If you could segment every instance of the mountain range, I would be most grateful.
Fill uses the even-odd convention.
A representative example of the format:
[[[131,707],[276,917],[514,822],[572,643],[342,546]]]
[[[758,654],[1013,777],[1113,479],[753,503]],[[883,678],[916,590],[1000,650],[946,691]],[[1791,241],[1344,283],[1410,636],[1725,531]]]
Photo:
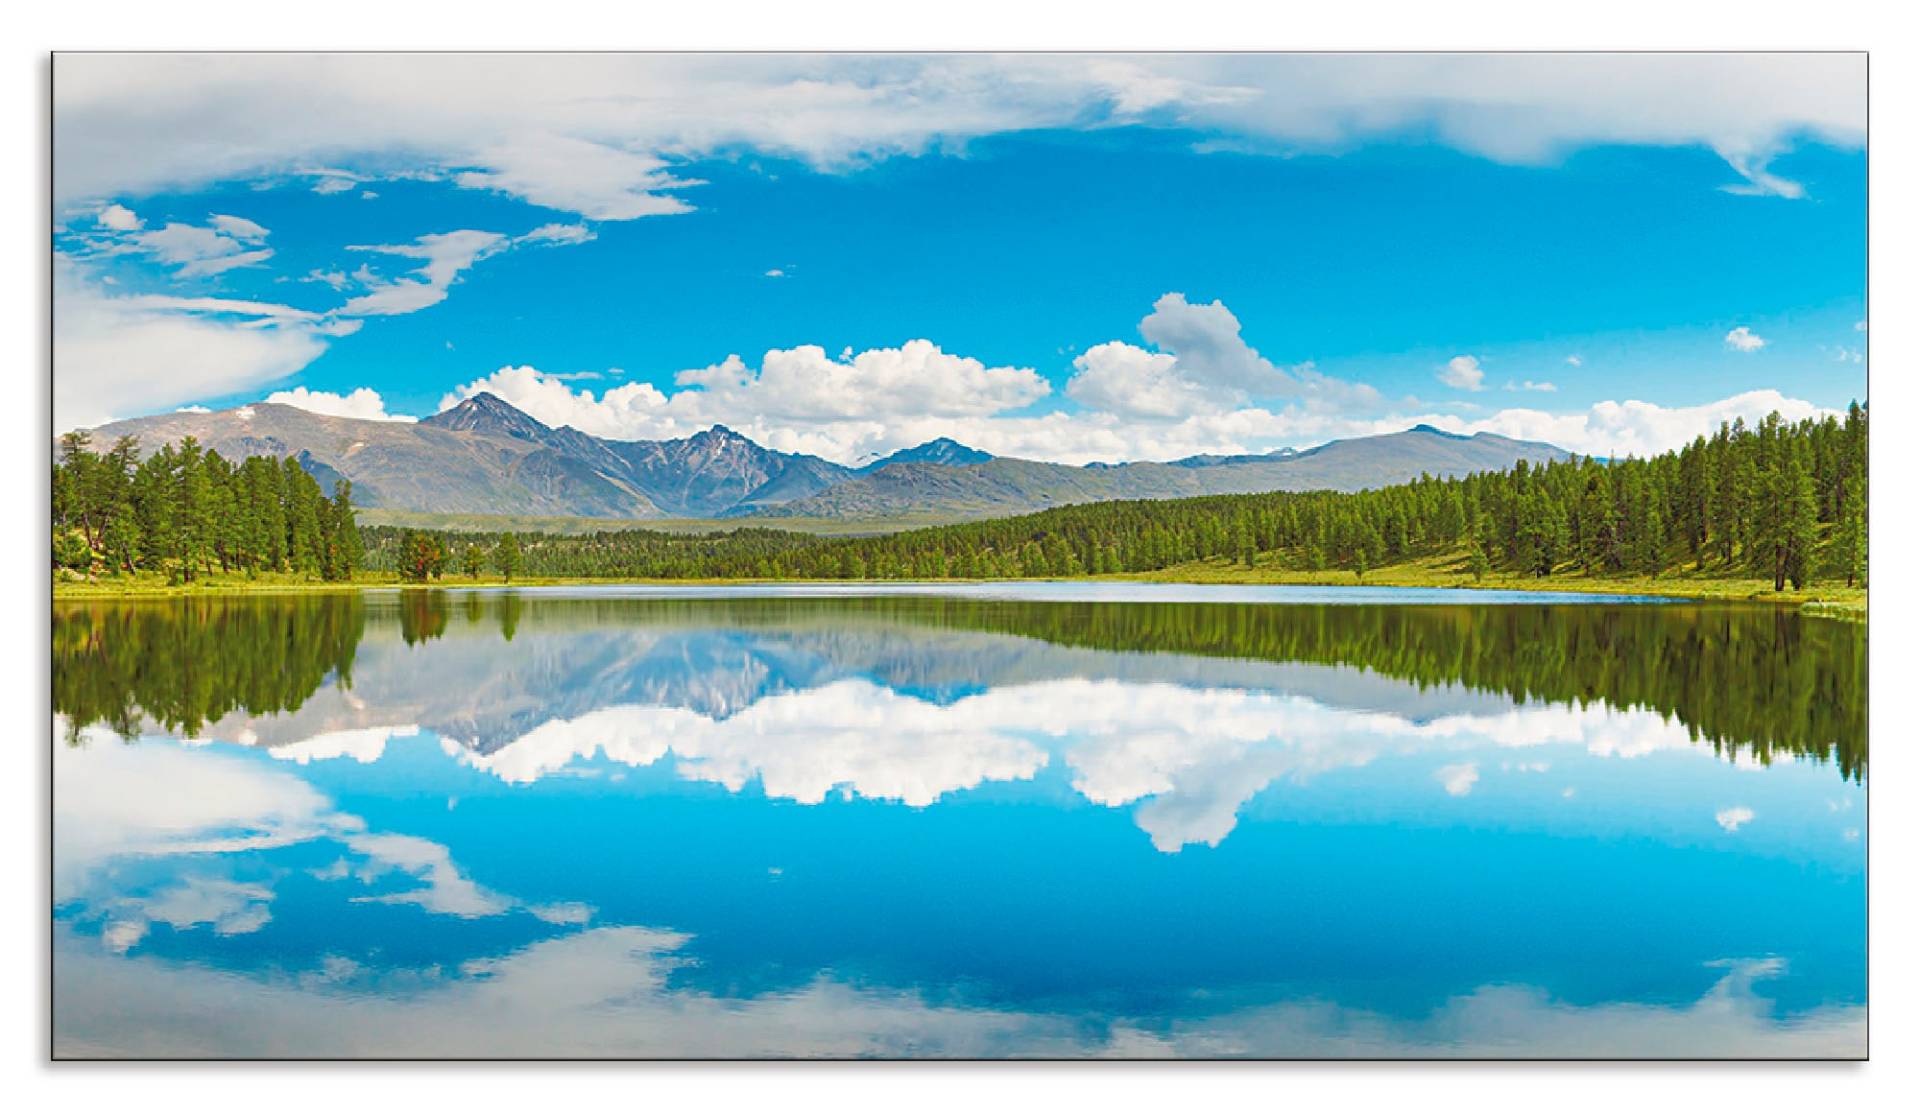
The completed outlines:
[[[137,436],[144,454],[189,436],[232,460],[256,454],[295,458],[329,489],[341,476],[353,482],[355,503],[364,507],[439,513],[545,515],[616,518],[705,518],[952,519],[1002,516],[1080,502],[1316,489],[1350,491],[1408,481],[1424,473],[1441,478],[1567,457],[1559,447],[1483,433],[1464,437],[1421,424],[1405,431],[1259,455],[1200,455],[1167,462],[1071,465],[998,457],[945,438],[849,467],[811,455],[772,451],[721,425],[672,441],[620,441],[548,426],[490,393],[481,393],[415,424],[330,416],[268,402],[213,412],[185,411],[115,422],[92,430],[97,447],[123,436]]]

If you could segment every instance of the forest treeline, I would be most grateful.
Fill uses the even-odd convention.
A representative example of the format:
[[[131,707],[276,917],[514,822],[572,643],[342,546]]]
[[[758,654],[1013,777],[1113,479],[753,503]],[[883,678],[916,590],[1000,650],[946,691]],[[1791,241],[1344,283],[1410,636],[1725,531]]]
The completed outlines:
[[[139,736],[143,720],[191,738],[228,713],[266,714],[297,709],[328,678],[351,684],[357,645],[365,634],[394,627],[409,646],[426,643],[459,629],[495,627],[502,638],[630,629],[735,629],[825,654],[850,651],[840,663],[902,690],[937,690],[956,681],[956,673],[927,670],[950,658],[918,650],[914,630],[966,630],[1036,639],[1075,648],[1350,666],[1427,687],[1457,684],[1515,701],[1645,708],[1675,719],[1716,752],[1767,761],[1786,755],[1833,761],[1843,777],[1862,782],[1867,768],[1866,630],[1769,606],[1244,606],[1043,602],[932,597],[672,599],[566,599],[417,590],[382,598],[355,593],[56,604],[53,617],[54,708],[68,719],[72,739],[88,725],[103,724],[126,737]],[[991,680],[964,668],[958,677],[969,688]],[[860,648],[877,644],[898,646],[877,656]],[[705,666],[737,670],[739,662],[718,659]]]
[[[367,566],[420,582],[493,567],[510,577],[841,579],[1029,578],[1153,571],[1209,557],[1315,571],[1340,568],[1357,573],[1418,556],[1465,552],[1462,570],[1479,577],[1496,569],[1533,575],[1656,575],[1680,565],[1732,577],[1761,577],[1780,589],[1822,581],[1864,584],[1866,574],[1867,408],[1856,403],[1843,416],[1789,423],[1776,413],[1751,426],[1736,420],[1678,450],[1643,459],[1574,459],[1452,479],[1423,478],[1408,484],[1355,493],[1276,493],[1082,504],[1013,517],[871,536],[826,538],[754,526],[705,535],[631,529],[567,536],[531,533],[490,536],[385,527],[365,528]]]
[[[351,504],[351,483],[341,479],[330,499],[297,460],[251,456],[235,465],[188,437],[141,460],[137,439],[124,436],[103,453],[95,451],[89,434],[81,430],[62,436],[52,484],[53,558],[55,566],[86,575],[158,572],[175,582],[190,582],[209,572],[284,572],[331,580],[350,580],[363,559],[362,539]]]

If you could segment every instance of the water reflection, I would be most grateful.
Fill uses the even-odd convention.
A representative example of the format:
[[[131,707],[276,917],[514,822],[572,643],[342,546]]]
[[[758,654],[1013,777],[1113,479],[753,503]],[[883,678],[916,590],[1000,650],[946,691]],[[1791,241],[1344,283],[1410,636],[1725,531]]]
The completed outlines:
[[[1767,763],[1780,753],[1830,760],[1850,779],[1866,775],[1864,629],[1766,606],[1265,606],[1067,603],[904,596],[820,598],[610,599],[409,591],[370,599],[339,595],[135,604],[65,604],[54,612],[55,707],[78,725],[105,723],[126,734],[139,732],[138,711],[167,732],[192,737],[235,710],[258,716],[299,709],[330,674],[348,691],[371,607],[382,634],[396,626],[405,647],[448,637],[462,645],[432,659],[467,678],[546,688],[537,699],[618,701],[609,681],[651,687],[634,700],[725,714],[769,693],[817,684],[827,675],[864,675],[897,690],[941,694],[1099,670],[1117,679],[1286,686],[1286,676],[1239,662],[1321,664],[1407,682],[1373,685],[1378,697],[1427,700],[1431,689],[1462,688],[1510,702],[1591,703],[1646,709],[1681,722],[1693,738]],[[545,645],[505,654],[471,641],[484,628],[511,642],[524,617]],[[501,700],[474,721],[513,732]],[[432,687],[432,676],[407,677],[410,687]],[[483,750],[507,739],[478,736]],[[1130,663],[1114,653],[1154,656]],[[465,620],[448,630],[457,605]]]
[[[1859,628],[1751,607],[1239,607],[923,597],[639,600],[406,591],[390,595],[61,606],[55,610],[55,1032],[61,1054],[378,1055],[1855,1055],[1864,1049],[1864,643]]]

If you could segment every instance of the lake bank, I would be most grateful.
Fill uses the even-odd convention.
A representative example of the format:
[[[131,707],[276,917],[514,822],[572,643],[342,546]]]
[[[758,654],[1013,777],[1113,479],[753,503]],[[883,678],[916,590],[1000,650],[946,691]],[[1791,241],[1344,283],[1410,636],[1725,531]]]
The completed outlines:
[[[1569,575],[1546,579],[1495,572],[1477,580],[1420,562],[1384,567],[1357,578],[1351,572],[1314,572],[1257,565],[1252,568],[1215,560],[1145,573],[1078,578],[1070,582],[1145,583],[1212,585],[1411,588],[1526,592],[1539,595],[1588,594],[1655,597],[1699,601],[1754,601],[1806,608],[1807,612],[1843,620],[1866,620],[1866,589],[1816,585],[1800,591],[1772,592],[1770,583],[1756,578],[1716,578],[1678,571],[1658,578],[1603,578]],[[55,581],[53,599],[67,601],[186,597],[243,593],[322,593],[415,587],[390,573],[371,573],[346,582],[315,581],[293,576],[209,576],[190,584],[170,584],[158,576],[117,577],[91,581]],[[809,583],[851,585],[847,580],[751,580],[695,579],[652,580],[569,577],[521,577],[509,582],[497,577],[449,576],[427,585],[442,588],[506,588],[584,586],[774,586]],[[955,584],[993,581],[951,580]]]

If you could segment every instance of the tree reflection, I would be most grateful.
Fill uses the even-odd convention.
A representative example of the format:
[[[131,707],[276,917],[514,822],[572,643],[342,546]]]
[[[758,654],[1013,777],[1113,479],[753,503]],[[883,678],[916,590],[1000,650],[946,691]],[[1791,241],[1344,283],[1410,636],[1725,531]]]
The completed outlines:
[[[1768,606],[1598,605],[1431,606],[1072,603],[919,596],[698,599],[535,599],[509,594],[462,596],[463,629],[479,631],[487,614],[497,620],[500,637],[637,626],[728,627],[772,632],[870,627],[962,630],[1013,635],[1078,648],[1352,666],[1425,687],[1456,684],[1522,701],[1647,708],[1676,719],[1717,751],[1767,762],[1782,754],[1834,761],[1844,777],[1863,782],[1867,769],[1865,628]],[[455,601],[446,590],[409,591],[393,596],[325,595],[58,604],[54,611],[54,706],[78,729],[100,722],[128,737],[138,732],[142,715],[185,737],[233,710],[262,714],[296,709],[331,674],[350,684],[354,649],[369,625],[397,627],[408,646],[446,636]]]
[[[343,686],[351,687],[355,650],[366,629],[366,605],[358,593],[309,596],[186,599],[149,602],[93,602],[56,605],[53,615],[53,707],[69,719],[69,741],[77,741],[81,729],[102,723],[126,738],[139,734],[143,718],[178,736],[195,737],[205,725],[230,713],[266,714],[298,709],[331,674]]]

